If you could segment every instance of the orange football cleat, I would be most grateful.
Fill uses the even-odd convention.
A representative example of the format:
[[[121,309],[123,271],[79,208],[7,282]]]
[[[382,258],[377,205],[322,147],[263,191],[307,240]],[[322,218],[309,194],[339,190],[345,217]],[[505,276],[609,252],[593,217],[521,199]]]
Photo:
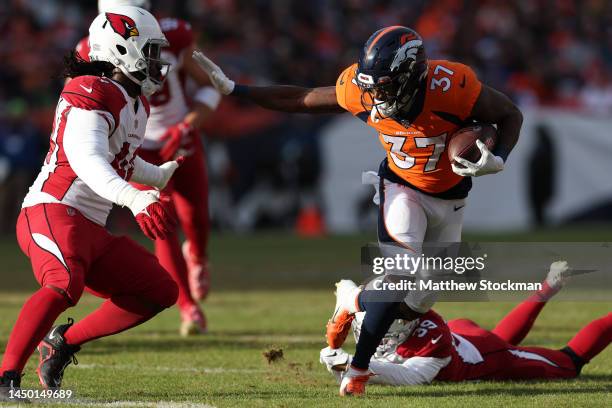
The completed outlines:
[[[345,341],[354,319],[354,315],[358,310],[357,299],[360,289],[352,280],[340,280],[336,285],[336,303],[334,313],[328,322],[326,328],[326,337],[328,345],[334,349],[340,348]]]
[[[340,386],[339,395],[342,396],[365,396],[365,391],[366,385],[369,379],[373,375],[367,370],[359,370],[350,366],[343,378]]]
[[[340,348],[343,345],[350,330],[352,322],[354,319],[354,314],[350,314],[347,310],[342,310],[328,321],[326,328],[326,338],[329,346],[334,349]]]

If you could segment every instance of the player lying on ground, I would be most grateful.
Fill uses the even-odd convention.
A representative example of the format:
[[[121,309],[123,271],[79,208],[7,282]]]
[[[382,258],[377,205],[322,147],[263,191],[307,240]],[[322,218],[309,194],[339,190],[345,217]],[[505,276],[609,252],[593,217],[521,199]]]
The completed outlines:
[[[612,340],[612,313],[591,322],[582,329],[560,350],[519,345],[527,335],[546,302],[560,290],[569,272],[567,262],[559,261],[552,264],[542,289],[517,306],[500,321],[492,331],[485,330],[469,319],[456,319],[445,323],[441,316],[431,310],[412,322],[395,321],[370,362],[370,368],[364,379],[370,383],[394,385],[416,385],[429,383],[434,380],[447,381],[488,380],[515,380],[572,378],[578,376],[583,366],[603,350]],[[352,358],[345,350],[328,348],[321,350],[320,359],[340,383]],[[348,296],[355,285],[352,281],[340,281],[337,296]],[[363,321],[362,313],[357,313],[352,325],[355,336],[359,337]]]
[[[406,27],[392,26],[377,31],[367,40],[357,62],[344,70],[338,78],[335,86],[308,88],[293,86],[273,86],[255,87],[236,84],[226,76],[220,68],[200,52],[195,52],[194,57],[208,73],[214,86],[223,94],[241,97],[267,108],[282,111],[304,113],[341,113],[347,111],[376,130],[386,155],[379,168],[379,207],[378,238],[380,243],[394,243],[410,254],[420,256],[423,242],[460,243],[465,199],[472,185],[471,178],[501,171],[510,152],[517,142],[522,122],[522,114],[508,97],[480,82],[471,68],[460,63],[443,60],[427,60],[422,38],[414,31]],[[368,364],[378,345],[394,320],[400,318],[411,320],[428,311],[434,298],[413,292],[400,294],[393,300],[375,299],[365,296],[359,298],[360,309],[366,312],[355,355],[340,387],[340,395],[364,393]],[[481,157],[476,164],[459,158],[459,165],[451,164],[446,151],[450,136],[472,119],[497,125],[498,141],[492,152],[478,141]],[[336,333],[339,348],[351,325],[343,320],[356,309],[354,304],[339,312],[331,323],[330,332]]]
[[[130,180],[163,189],[180,163],[172,161],[158,167],[139,158],[136,153],[143,140],[149,109],[146,98],[161,87],[163,62],[160,58],[161,48],[168,44],[155,18],[148,11],[134,7],[116,7],[97,17],[90,26],[91,62],[85,62],[72,55],[66,59],[66,74],[73,78],[61,93],[57,107],[49,151],[39,175],[26,196],[17,224],[17,238],[21,249],[30,259],[34,274],[41,288],[26,301],[11,332],[0,370],[0,399],[6,399],[10,388],[18,388],[26,362],[38,344],[40,361],[37,371],[41,384],[47,389],[60,387],[64,370],[84,343],[129,329],[146,321],[176,302],[178,289],[176,284],[151,253],[131,239],[111,235],[104,227],[113,204],[129,207],[145,235],[152,239],[163,238],[173,230],[173,219],[153,190],[141,191],[128,184]],[[77,304],[84,290],[106,299],[98,309],[76,324],[71,321],[50,330],[57,317],[68,308]]]
[[[162,194],[170,198],[186,237],[181,250],[178,231],[171,233],[163,240],[155,240],[155,251],[160,263],[174,278],[179,288],[177,304],[181,318],[180,334],[185,336],[205,332],[207,327],[205,316],[197,301],[207,297],[210,284],[207,250],[210,227],[208,205],[208,181],[204,150],[198,130],[203,122],[217,106],[220,101],[220,94],[211,86],[207,75],[191,57],[196,44],[190,24],[183,20],[172,18],[162,18],[158,22],[170,45],[162,51],[162,58],[172,64],[161,89],[148,98],[151,110],[139,156],[151,163],[159,165],[182,155],[185,159]],[[133,6],[150,9],[150,0],[98,0],[98,9],[100,14],[115,6]],[[78,43],[76,50],[80,57],[88,62],[90,49],[87,36]],[[188,94],[186,87],[191,80],[199,87],[192,94]],[[149,186],[134,184],[137,188],[146,190]]]

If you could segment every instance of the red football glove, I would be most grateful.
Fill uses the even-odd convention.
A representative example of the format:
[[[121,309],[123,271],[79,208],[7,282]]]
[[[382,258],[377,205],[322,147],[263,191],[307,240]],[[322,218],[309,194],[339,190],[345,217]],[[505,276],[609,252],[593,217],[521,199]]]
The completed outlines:
[[[165,161],[173,160],[176,156],[179,149],[189,150],[194,141],[194,137],[196,137],[195,129],[189,124],[185,122],[181,122],[169,128],[166,132],[160,139],[161,141],[165,142],[160,151],[160,157]]]
[[[154,240],[159,239],[164,240],[174,229],[177,223],[177,221],[173,211],[169,206],[169,197],[162,196],[159,200],[152,202],[139,212],[135,216],[136,221],[143,232],[149,239]],[[148,192],[146,194],[154,195]]]

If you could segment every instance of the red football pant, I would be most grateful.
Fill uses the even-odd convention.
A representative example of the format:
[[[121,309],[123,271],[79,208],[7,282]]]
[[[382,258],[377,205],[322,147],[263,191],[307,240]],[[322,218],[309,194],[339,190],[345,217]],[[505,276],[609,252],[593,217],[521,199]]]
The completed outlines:
[[[493,379],[518,379],[522,380],[540,378],[571,378],[577,376],[578,372],[575,365],[569,355],[559,350],[554,350],[538,347],[515,347],[513,355],[500,356],[498,363],[500,367],[507,367],[499,377],[489,377]],[[591,322],[581,329],[568,343],[568,347],[586,364],[608,346],[612,341],[612,312]],[[530,352],[538,356],[542,360],[526,359]]]
[[[574,364],[569,355],[559,350],[555,350],[539,347],[514,347],[510,349],[486,356],[487,364],[493,367],[498,367],[495,371],[480,379],[499,380],[519,380],[572,378],[576,377],[578,373]]]
[[[545,303],[536,299],[537,294],[513,309],[496,327],[492,332],[486,331],[470,320],[464,319],[451,320],[448,324],[453,332],[469,338],[483,354],[484,362],[462,372],[464,376],[458,380],[473,379],[524,380],[542,378],[552,379],[559,378],[572,378],[579,374],[570,356],[564,352],[540,347],[520,347],[516,346],[528,333]],[[603,317],[595,320],[584,327],[568,342],[568,346],[585,364],[602,351],[612,342],[612,312]]]
[[[510,344],[497,336],[492,332],[484,329],[474,322],[465,318],[448,321],[448,325],[452,332],[470,341],[480,352],[484,361],[476,364],[462,363],[460,369],[447,379],[453,381],[478,380],[524,380],[540,378],[569,378],[577,376],[577,372],[573,362],[567,354],[558,350],[554,350],[538,347],[518,347]]]
[[[187,157],[181,166],[177,169],[163,193],[171,197],[177,215],[193,256],[198,259],[206,260],[210,226],[208,204],[208,179],[204,151],[199,139],[195,145],[193,154]],[[172,275],[179,287],[179,297],[177,303],[180,309],[184,309],[196,304],[190,293],[187,269],[181,248],[178,232],[174,232],[165,239],[155,241],[155,252],[161,265]],[[163,163],[158,150],[148,150],[140,149],[138,155],[148,162],[158,165]],[[145,190],[152,187],[140,185],[134,185],[138,188]]]
[[[101,226],[87,219],[77,210],[61,204],[41,204],[22,210],[17,223],[17,239],[22,250],[30,259],[35,277],[42,288],[25,303],[9,338],[0,373],[11,370],[21,372],[27,360],[59,315],[69,307],[77,304],[84,290],[106,299],[99,309],[71,327],[65,334],[68,344],[79,345],[97,338],[114,334],[128,329],[149,319],[165,308],[172,306],[176,302],[178,289],[172,278],[159,264],[156,258],[145,249],[126,237],[113,236]]]

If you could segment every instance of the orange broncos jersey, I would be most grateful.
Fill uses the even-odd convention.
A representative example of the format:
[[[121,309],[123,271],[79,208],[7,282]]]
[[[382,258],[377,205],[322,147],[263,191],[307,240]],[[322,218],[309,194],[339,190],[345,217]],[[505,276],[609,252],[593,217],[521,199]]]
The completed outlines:
[[[379,139],[383,147],[387,152],[387,159],[390,170],[406,182],[427,193],[435,194],[444,192],[457,185],[464,178],[453,172],[446,152],[446,148],[451,135],[461,127],[461,123],[468,118],[480,93],[481,85],[472,69],[465,65],[444,60],[429,60],[428,72],[426,80],[426,93],[421,111],[412,123],[403,125],[390,118],[380,119],[375,108],[367,112],[361,102],[361,92],[355,81],[357,64],[352,65],[342,72],[336,83],[336,92],[339,105],[378,131]]]

